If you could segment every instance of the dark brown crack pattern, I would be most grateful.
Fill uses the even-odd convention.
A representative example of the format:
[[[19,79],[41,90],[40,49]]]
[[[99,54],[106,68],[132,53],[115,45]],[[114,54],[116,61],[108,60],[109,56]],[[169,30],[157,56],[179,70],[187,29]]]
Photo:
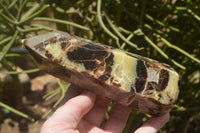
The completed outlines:
[[[147,80],[147,75],[148,77],[147,72],[147,70],[145,65],[143,61],[139,60],[138,59],[136,68],[137,76],[135,84],[136,92],[139,93],[145,89],[145,85]]]

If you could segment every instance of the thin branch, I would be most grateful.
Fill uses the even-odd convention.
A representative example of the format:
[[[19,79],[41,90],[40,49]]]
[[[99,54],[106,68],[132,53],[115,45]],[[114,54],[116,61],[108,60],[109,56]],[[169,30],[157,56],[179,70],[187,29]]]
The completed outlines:
[[[141,50],[144,48],[137,48],[139,47],[135,44],[126,39],[117,29],[113,23],[112,23],[110,19],[106,13],[105,11],[105,17],[108,22],[110,26],[117,35],[125,42],[131,46],[137,49],[137,50]]]
[[[0,0],[0,7],[4,10],[2,11],[6,11],[5,12],[11,19],[15,21],[16,19],[12,14],[6,7],[5,4],[4,6]]]
[[[27,73],[32,73],[40,71],[40,69],[39,68],[35,68],[33,69],[25,70],[20,72],[16,71],[13,71],[3,72],[1,72],[5,74],[9,74],[12,75],[10,74],[15,75],[23,73],[29,74]]]
[[[13,23],[8,23],[8,21],[2,17],[1,16],[0,19],[1,24],[0,27],[1,25],[0,29],[1,28],[6,29],[5,28],[8,30],[12,31],[13,33],[15,30],[15,29],[13,25],[11,24]],[[1,30],[0,32],[3,33],[7,31]],[[5,25],[5,27],[3,28],[3,25]],[[1,14],[0,12],[0,17],[1,15]]]
[[[165,54],[156,44],[151,41],[151,39],[149,39],[141,30],[141,33],[143,33],[145,39],[153,48],[154,46],[154,49],[158,51],[163,57],[169,60],[173,63],[180,68],[184,70],[186,69],[185,66],[184,66],[180,64],[174,60],[169,58],[168,55]]]
[[[200,21],[200,17],[190,9],[187,9],[187,12],[193,16],[193,17],[199,21]]]
[[[129,35],[126,39],[129,41],[134,35],[133,33]],[[121,46],[121,50],[122,48],[123,50],[126,45],[125,41]]]
[[[162,22],[153,18],[153,17],[147,14],[146,15],[145,14],[146,18],[153,22],[155,22],[161,26],[166,27],[167,27],[172,30],[176,32],[180,32],[181,31],[177,28],[172,26],[168,26],[166,25]]]
[[[17,20],[20,21],[22,13],[23,10],[28,1],[29,0],[24,0],[22,4],[19,5],[19,9],[17,15]]]
[[[160,34],[164,35],[163,31],[156,29],[152,27],[148,24],[144,24],[144,27],[150,30],[155,31]]]
[[[134,32],[130,33],[130,35],[125,39],[130,40],[133,36],[134,38],[134,35],[139,33],[140,31],[140,29],[135,30]],[[125,49],[124,48],[126,45],[126,43],[124,42],[121,47],[121,49]]]
[[[103,22],[101,15],[101,0],[98,0],[97,3],[97,15],[98,21],[100,25],[106,33],[112,37],[114,39],[115,39],[116,42],[118,47],[120,48],[121,47],[119,43],[119,38],[112,33],[105,25]]]
[[[9,37],[7,37],[0,41],[0,45],[4,44],[10,41],[12,38],[10,35]]]
[[[28,18],[30,16],[36,12],[38,9],[39,11],[39,8],[43,6],[45,1],[46,0],[41,0],[40,4],[35,5],[30,9],[22,16],[21,20],[24,19]]]
[[[49,28],[41,27],[37,27],[31,28],[23,29],[19,27],[17,27],[18,30],[23,33],[33,32],[38,31],[45,30],[49,31],[53,31],[53,29]]]
[[[200,21],[200,17],[190,9],[186,7],[175,7],[176,10],[185,10],[186,11],[196,19],[199,21]]]
[[[25,18],[22,18],[20,22],[16,23],[19,25],[20,25],[33,19],[43,13],[49,6],[50,5],[44,5],[41,9],[29,17]]]
[[[53,31],[57,29],[50,28],[50,27],[39,24],[31,24],[32,27],[40,28],[41,29],[49,31]]]
[[[12,2],[8,7],[8,9],[12,8],[16,3],[18,0],[13,0]]]
[[[1,102],[0,101],[0,106],[7,109],[8,110],[24,118],[28,119],[33,122],[34,121],[36,121],[34,119],[30,117],[26,114],[15,109]]]
[[[4,19],[12,24],[14,24],[15,26],[16,22],[17,21],[14,21],[1,12],[0,11],[0,16]]]
[[[132,32],[128,30],[123,28],[124,27],[118,27],[118,30],[125,33],[126,34],[131,34]]]
[[[197,62],[198,63],[200,63],[200,60],[194,57],[190,54],[178,47],[172,44],[164,38],[159,35],[160,34],[154,33],[154,37],[155,36],[160,39],[161,39],[162,43],[163,42],[169,47],[176,50],[184,55]],[[155,30],[153,29],[147,24],[145,24],[145,27],[151,30]]]
[[[58,23],[70,25],[77,28],[84,30],[89,30],[89,28],[75,23],[69,21],[58,19],[53,18],[41,17],[37,17],[32,20],[39,21],[48,21]]]
[[[164,38],[159,36],[159,37],[161,40],[162,41],[169,47],[174,49],[178,51],[184,55],[197,62],[198,63],[200,63],[200,60],[194,57],[193,56],[182,49],[181,49],[178,47],[172,44]]]
[[[57,6],[53,7],[55,8],[55,10],[61,13],[67,14],[71,14],[78,13],[78,10],[71,10],[73,11],[69,10],[65,10],[59,7],[55,7]]]
[[[65,92],[66,92],[64,87],[60,81],[60,80],[56,78],[57,81],[60,88],[61,94],[60,98],[59,98],[55,104],[53,105],[52,109],[51,109],[46,113],[43,115],[41,119],[43,119],[47,117],[54,109],[58,106],[65,96]]]
[[[30,56],[24,54],[12,53],[8,53],[4,56],[7,57],[25,57],[29,58]]]
[[[0,61],[2,61],[2,60],[6,54],[9,50],[16,39],[19,32],[20,31],[16,30],[11,40],[8,44],[3,47],[2,51],[0,51]]]

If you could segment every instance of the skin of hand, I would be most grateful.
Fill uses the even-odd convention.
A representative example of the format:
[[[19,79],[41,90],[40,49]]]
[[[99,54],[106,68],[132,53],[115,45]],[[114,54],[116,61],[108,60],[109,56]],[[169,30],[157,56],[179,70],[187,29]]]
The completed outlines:
[[[108,106],[110,105],[111,101],[104,97],[97,96],[94,94],[90,92],[86,92],[84,93],[79,95],[73,98],[72,98],[56,110],[53,114],[43,125],[41,129],[40,133],[121,133],[126,124],[126,122],[128,118],[130,110],[130,108],[123,106],[119,104],[116,104],[111,113],[108,120],[105,124],[103,128],[104,129],[99,128],[107,110]],[[137,133],[155,133],[167,123],[169,119],[169,113],[159,117],[154,117],[150,119],[134,132]]]

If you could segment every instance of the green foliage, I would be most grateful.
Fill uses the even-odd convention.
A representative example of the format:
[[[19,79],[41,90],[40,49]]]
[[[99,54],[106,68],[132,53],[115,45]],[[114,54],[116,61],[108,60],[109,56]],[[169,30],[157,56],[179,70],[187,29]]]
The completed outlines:
[[[175,107],[171,113],[171,120],[162,131],[173,132],[196,132],[200,131],[200,112],[200,66],[200,4],[199,0],[193,1],[189,0],[177,1],[179,0],[169,1],[165,0],[161,1],[156,0],[152,1],[142,0],[96,0],[62,0],[58,1],[42,0],[35,1],[21,0],[0,0],[0,63],[17,82],[19,72],[16,71],[17,65],[13,60],[24,55],[20,53],[17,54],[12,52],[11,48],[16,47],[21,47],[21,39],[41,33],[56,30],[64,31],[109,45],[128,51],[152,58],[161,62],[169,64],[175,68],[180,73],[182,81],[182,87],[180,91],[179,99]],[[124,132],[132,132],[136,127],[133,126],[134,118],[140,118],[136,123],[141,123],[146,116],[137,113],[133,111],[128,122]],[[26,73],[38,71],[38,69],[31,70],[25,70],[21,73]],[[6,106],[0,101],[0,106],[7,108],[11,108]],[[14,109],[9,109],[18,114]],[[0,88],[1,93],[4,88]],[[62,88],[62,95],[64,92]]]

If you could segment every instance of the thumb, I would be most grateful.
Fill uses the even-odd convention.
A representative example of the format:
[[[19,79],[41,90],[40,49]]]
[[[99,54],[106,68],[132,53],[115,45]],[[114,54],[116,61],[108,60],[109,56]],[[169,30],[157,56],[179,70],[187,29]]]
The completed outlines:
[[[71,99],[63,105],[56,110],[53,114],[43,125],[42,130],[41,128],[41,133],[50,132],[62,132],[68,130],[75,130],[80,121],[80,120],[82,117],[84,115],[92,109],[96,96],[96,95],[90,92],[89,92],[82,94]]]

